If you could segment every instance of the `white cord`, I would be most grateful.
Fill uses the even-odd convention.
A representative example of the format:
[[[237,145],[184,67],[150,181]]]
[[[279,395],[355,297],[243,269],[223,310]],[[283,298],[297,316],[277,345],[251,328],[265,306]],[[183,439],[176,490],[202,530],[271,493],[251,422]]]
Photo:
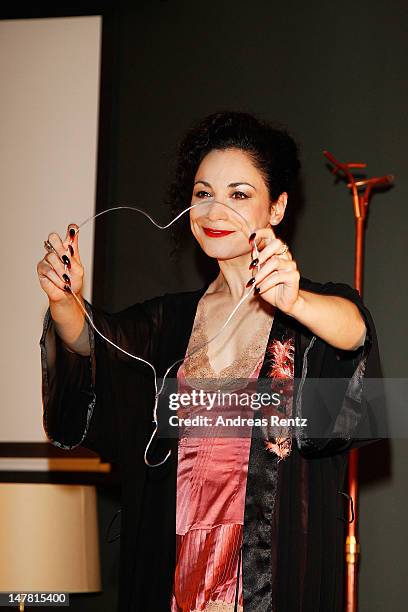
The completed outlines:
[[[230,314],[218,332],[209,340],[205,342],[183,357],[177,360],[167,368],[163,378],[161,388],[157,390],[157,373],[153,364],[146,360],[138,356],[134,355],[117,345],[98,330],[77,296],[71,292],[93,329],[107,342],[128,356],[144,363],[151,367],[154,375],[155,397],[155,402],[153,412],[153,421],[155,428],[145,449],[144,458],[145,463],[150,467],[158,467],[166,462],[171,453],[170,449],[162,461],[156,464],[148,463],[147,455],[150,445],[158,429],[157,411],[159,398],[162,391],[166,377],[171,369],[179,362],[184,361],[200,350],[214,340],[223,330],[229,322],[237,310],[248,296],[252,294],[252,287],[239,301]],[[166,225],[160,225],[147,213],[141,209],[130,206],[119,206],[107,209],[89,217],[78,226],[76,233],[78,233],[80,228],[87,224],[87,223],[101,215],[114,210],[127,209],[138,211],[147,217],[154,225],[160,229],[166,229],[169,227],[187,211],[198,206],[212,202],[221,204],[228,207],[242,218],[249,231],[248,237],[253,233],[246,219],[236,210],[227,204],[219,202],[208,198],[205,202],[200,202],[192,205],[185,209],[180,213]],[[254,249],[257,257],[260,254],[254,241]],[[260,269],[259,262],[256,268]],[[64,269],[67,270],[66,264]]]

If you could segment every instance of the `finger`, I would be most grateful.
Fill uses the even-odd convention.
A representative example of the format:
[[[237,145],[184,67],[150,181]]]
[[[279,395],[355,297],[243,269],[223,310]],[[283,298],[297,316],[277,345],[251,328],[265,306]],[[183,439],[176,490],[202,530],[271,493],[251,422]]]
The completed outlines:
[[[284,249],[286,245],[281,239],[275,238],[259,253],[258,258],[258,264],[262,265],[271,257],[274,255],[278,255],[282,257],[282,259],[291,260],[292,256],[289,250],[281,255],[279,255]]]
[[[259,238],[276,238],[276,236],[272,227],[265,227],[261,228],[255,229],[255,241]]]
[[[297,270],[278,270],[269,275],[264,280],[255,286],[259,286],[260,291],[259,291],[258,295],[261,295],[266,292],[280,284],[285,283],[290,284],[294,284],[299,281],[300,275],[299,271]]]
[[[50,234],[51,240],[50,242],[54,250],[50,252],[44,257],[62,278],[65,272],[70,278],[74,275],[82,276],[82,268],[81,264],[77,262],[76,258],[70,256],[69,252],[65,251],[59,247],[59,238],[58,234],[54,235]],[[62,251],[62,255],[57,254]],[[55,237],[58,236],[58,239]]]
[[[66,284],[60,277],[50,264],[42,260],[38,266],[38,274],[41,286],[45,289],[51,284],[63,290]]]
[[[64,265],[60,258],[56,253],[52,252],[45,254],[44,259],[48,264],[50,266],[51,266],[61,277],[65,270],[65,269]]]
[[[53,255],[61,260],[64,266],[66,266],[69,271],[71,268],[71,260],[68,256],[65,248],[62,242],[60,236],[54,232],[48,235],[48,242],[52,245],[53,251],[49,253]],[[51,263],[54,259],[48,259]],[[57,269],[56,265],[53,267]]]
[[[46,255],[44,259],[48,264],[55,272],[59,276],[65,285],[66,284],[71,285],[71,277],[67,269],[66,270],[64,265],[60,259],[55,253],[51,252]]]
[[[48,235],[48,241],[52,246],[56,254],[60,257],[65,254],[65,250],[64,246],[60,237],[56,232],[53,232]]]
[[[252,253],[255,251],[254,246],[256,243],[257,250],[261,250],[272,240],[276,238],[275,234],[272,228],[260,228],[255,230],[255,238],[251,242],[252,249]]]
[[[263,281],[266,277],[274,272],[279,270],[286,271],[296,270],[297,268],[296,262],[292,260],[286,260],[281,257],[277,256],[273,256],[267,260],[261,268],[255,275],[255,284],[257,285]]]
[[[72,223],[68,225],[65,241],[64,239],[64,248],[69,251],[71,257],[75,257],[80,264],[79,244],[78,243],[79,233],[79,229],[78,224]]]

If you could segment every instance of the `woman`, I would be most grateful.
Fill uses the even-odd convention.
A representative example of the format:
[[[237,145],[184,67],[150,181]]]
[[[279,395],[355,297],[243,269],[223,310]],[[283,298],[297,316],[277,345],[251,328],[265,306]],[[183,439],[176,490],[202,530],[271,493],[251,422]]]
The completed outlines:
[[[52,250],[37,264],[40,283],[50,300],[41,341],[45,432],[55,445],[68,449],[81,445],[120,465],[122,484],[121,560],[119,610],[159,612],[183,610],[270,612],[342,610],[343,600],[343,548],[348,510],[343,492],[348,449],[360,445],[356,432],[368,418],[369,408],[361,394],[362,378],[379,376],[379,361],[375,327],[369,312],[354,289],[342,283],[318,283],[302,277],[289,248],[273,232],[284,217],[290,189],[299,169],[296,145],[289,135],[247,113],[219,112],[205,118],[185,135],[179,150],[176,177],[168,192],[173,216],[191,204],[204,203],[189,210],[190,230],[205,253],[218,261],[219,273],[214,280],[198,290],[160,295],[114,314],[103,313],[81,297],[83,270],[80,259],[77,227],[72,223],[64,241],[55,233],[48,235]],[[250,435],[239,444],[227,439],[155,436],[148,449],[148,462],[144,461],[145,448],[152,434],[153,378],[150,368],[118,351],[92,331],[72,293],[78,296],[97,329],[122,348],[153,363],[160,378],[171,364],[179,360],[169,373],[182,388],[194,375],[224,380],[239,375],[243,378],[300,381],[291,405],[296,415],[324,422],[324,435],[312,437],[306,434],[274,436],[262,425],[253,425]],[[335,393],[306,394],[306,381],[315,378],[341,378]],[[242,304],[224,331],[200,351],[201,342],[214,336],[249,286],[254,292]],[[220,201],[237,210],[255,232],[249,239],[244,231],[237,231],[237,215]],[[160,403],[159,422],[169,418],[164,403]],[[333,434],[340,423],[348,430],[343,437]],[[180,365],[180,358],[194,350],[195,354]],[[259,261],[254,260],[254,244],[258,247]],[[279,350],[284,348],[284,360],[280,363]]]

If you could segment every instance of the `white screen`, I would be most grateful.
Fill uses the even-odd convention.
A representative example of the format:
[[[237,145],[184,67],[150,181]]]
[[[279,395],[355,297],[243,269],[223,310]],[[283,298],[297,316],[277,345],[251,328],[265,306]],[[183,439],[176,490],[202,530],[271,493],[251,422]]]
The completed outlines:
[[[47,440],[42,425],[41,377],[39,340],[42,332],[42,320],[48,305],[48,298],[39,285],[36,269],[37,262],[45,255],[43,243],[50,232],[55,231],[65,238],[68,223],[80,223],[95,212],[95,198],[101,29],[101,16],[0,21],[0,129],[1,261],[2,308],[1,325],[1,385],[0,442],[43,442]],[[91,294],[94,224],[90,223],[80,232],[80,255],[85,268],[85,298],[90,299]]]

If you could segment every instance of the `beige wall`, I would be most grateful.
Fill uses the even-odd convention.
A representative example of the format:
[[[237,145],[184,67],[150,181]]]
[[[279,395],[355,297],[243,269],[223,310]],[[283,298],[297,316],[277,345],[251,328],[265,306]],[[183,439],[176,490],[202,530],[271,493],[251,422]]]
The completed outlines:
[[[42,329],[42,320],[49,302],[38,282],[36,266],[45,253],[42,243],[52,230],[65,237],[68,223],[80,223],[95,212],[95,191],[101,26],[101,16],[85,17],[25,20],[9,20],[0,22],[0,154],[1,296],[1,338],[2,342],[1,359],[0,442],[41,442],[47,439],[42,427],[42,414],[39,341]],[[86,275],[85,297],[90,300],[91,292],[94,225],[92,221],[80,231],[80,247]]]

